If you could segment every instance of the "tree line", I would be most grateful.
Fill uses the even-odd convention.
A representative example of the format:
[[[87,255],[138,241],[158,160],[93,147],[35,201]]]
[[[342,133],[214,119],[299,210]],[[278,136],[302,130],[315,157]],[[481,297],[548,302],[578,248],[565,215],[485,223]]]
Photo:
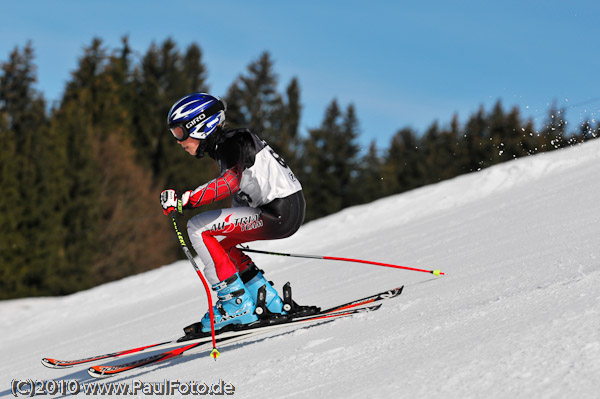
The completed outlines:
[[[162,214],[158,198],[163,188],[192,189],[219,174],[212,159],[195,160],[177,146],[166,127],[166,115],[171,105],[183,95],[196,91],[210,92],[201,48],[195,43],[181,50],[172,39],[152,44],[143,55],[135,56],[125,36],[117,49],[108,49],[98,37],[84,49],[59,101],[49,107],[42,93],[36,90],[37,75],[33,45],[15,48],[1,65],[0,92],[0,299],[47,295],[63,295],[167,264],[182,256],[168,218]],[[366,150],[359,145],[360,125],[354,104],[343,106],[334,98],[325,109],[321,124],[300,133],[299,124],[302,112],[300,83],[296,77],[290,80],[282,93],[271,55],[265,51],[234,80],[223,97],[228,102],[227,127],[248,127],[270,143],[293,169],[303,185],[307,203],[307,221],[356,205],[525,156],[577,144],[599,136],[600,124],[588,120],[573,131],[567,131],[563,109],[550,107],[546,123],[537,129],[531,120],[523,120],[517,107],[506,111],[499,100],[489,112],[482,107],[461,124],[456,116],[445,126],[435,122],[422,134],[408,127],[397,130],[387,148],[379,149],[373,141]],[[227,201],[204,209],[228,206]]]

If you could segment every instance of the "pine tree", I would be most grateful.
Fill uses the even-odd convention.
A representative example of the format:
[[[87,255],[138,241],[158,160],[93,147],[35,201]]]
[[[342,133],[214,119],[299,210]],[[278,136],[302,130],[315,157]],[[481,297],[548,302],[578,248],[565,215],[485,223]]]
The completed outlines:
[[[207,91],[208,89],[206,82],[207,76],[206,68],[202,59],[202,52],[200,48],[197,44],[193,43],[188,46],[188,47],[182,57],[181,74],[175,77],[177,80],[182,81],[182,89],[183,91],[187,90],[191,92],[198,91]],[[182,94],[180,95],[182,96],[188,93]]]
[[[332,138],[337,142],[337,150],[334,154],[336,162],[336,173],[338,177],[339,187],[339,194],[341,197],[341,209],[345,208],[352,205],[358,204],[359,200],[355,197],[356,193],[355,186],[357,179],[359,164],[358,156],[359,148],[357,142],[360,132],[359,123],[354,106],[349,104],[341,122],[340,136]]]
[[[319,128],[309,130],[309,136],[306,140],[303,153],[305,165],[301,175],[301,179],[307,200],[307,221],[339,211],[344,207],[358,202],[352,195],[353,174],[357,172],[357,159],[358,147],[355,142],[357,135],[358,123],[353,106],[349,105],[345,114],[342,113],[336,100],[333,100],[327,108],[322,124]]]
[[[536,134],[535,127],[533,122],[530,118],[521,130],[522,131],[521,150],[524,155],[534,155],[537,151],[536,138]]]
[[[420,141],[419,147],[421,151],[422,157],[416,165],[419,169],[419,175],[423,176],[419,184],[423,185],[437,182],[441,180],[440,174],[444,167],[448,168],[448,165],[439,165],[444,162],[440,158],[441,155],[440,144],[442,136],[437,121],[432,123],[423,136]]]
[[[198,46],[190,45],[183,57],[173,41],[168,39],[160,47],[154,42],[143,57],[141,63],[135,68],[134,75],[135,98],[133,108],[132,142],[136,149],[138,162],[152,170],[153,180],[161,187],[183,190],[195,188],[201,182],[207,180],[217,172],[213,163],[208,160],[198,161],[183,151],[169,132],[166,123],[167,114],[172,104],[180,98],[193,92],[207,92],[208,88],[205,82],[205,73],[206,69],[202,63],[202,54]]]
[[[386,193],[385,186],[388,181],[384,179],[383,168],[383,162],[381,158],[378,154],[378,150],[375,141],[372,141],[367,152],[362,158],[359,164],[356,178],[353,184],[354,197],[357,204],[366,203],[373,201],[380,198],[384,197]]]
[[[521,142],[523,141],[522,126],[518,109],[514,106],[510,113],[506,114],[503,109],[500,101],[498,101],[488,118],[489,134],[492,145],[490,149],[490,163],[494,164],[511,160],[516,158],[525,154]]]
[[[567,145],[566,132],[566,124],[564,118],[566,110],[557,108],[556,104],[553,104],[549,110],[548,115],[541,130],[536,136],[536,146],[539,151],[550,151],[561,148]]]
[[[286,90],[286,101],[282,109],[281,124],[282,126],[278,135],[279,139],[272,145],[276,146],[280,156],[282,156],[293,171],[297,171],[301,168],[300,161],[301,157],[300,150],[301,142],[299,132],[299,127],[301,115],[300,92],[299,82],[294,77],[291,81]]]
[[[464,136],[464,132],[460,124],[458,114],[454,114],[450,126],[450,130],[446,134],[445,144],[448,155],[451,159],[452,165],[451,172],[444,173],[445,178],[449,178],[457,176],[463,173],[460,152],[460,141]]]
[[[96,247],[98,251],[93,263],[95,278],[102,282],[109,281],[151,269],[173,261],[173,234],[160,208],[157,194],[158,190],[151,180],[151,173],[135,163],[135,152],[128,139],[124,138],[124,131],[114,131],[101,143],[97,144],[94,155],[98,161],[98,184],[101,188],[98,194],[98,199],[102,207],[102,217]]]
[[[64,175],[67,182],[66,187],[61,187],[61,194],[67,198],[62,206],[62,223],[66,230],[66,236],[64,242],[65,262],[62,268],[56,272],[54,284],[58,292],[69,293],[95,285],[92,269],[98,252],[97,246],[102,209],[98,199],[99,187],[97,183],[98,164],[94,156],[94,142],[95,138],[94,124],[100,119],[100,114],[96,108],[97,87],[95,87],[94,78],[104,60],[104,51],[99,40],[94,40],[91,47],[87,48],[84,55],[79,62],[79,68],[73,73],[59,107],[53,113],[50,128],[52,136],[60,140],[65,156]]]
[[[589,120],[586,120],[580,124],[579,129],[578,136],[579,142],[583,142],[588,141],[594,138],[594,130],[592,126],[592,122],[588,119]]]
[[[504,142],[505,159],[508,160],[514,159],[527,155],[524,144],[527,140],[527,139],[524,133],[525,129],[521,119],[519,110],[517,107],[513,107],[511,111],[507,116],[506,125],[506,136]]]
[[[456,143],[458,131],[457,121],[455,119],[450,130],[444,130],[440,129],[437,123],[432,124],[422,139],[420,146],[425,159],[423,164],[425,167],[421,174],[424,176],[423,184],[429,184],[448,179],[460,174],[459,161],[456,156]]]
[[[422,161],[422,156],[417,137],[414,131],[409,128],[403,128],[396,133],[392,138],[384,160],[383,172],[386,183],[386,189],[387,195],[399,193],[418,187],[423,184],[423,169],[420,165]]]
[[[286,143],[282,139],[281,134],[283,126],[284,108],[282,96],[277,91],[278,78],[273,68],[273,63],[269,54],[266,52],[261,55],[257,61],[251,63],[247,69],[247,75],[240,75],[230,87],[227,94],[226,99],[228,105],[227,120],[227,126],[234,128],[248,128],[268,142],[276,151],[280,151],[280,147],[285,147]]]
[[[333,155],[336,147],[330,137],[340,135],[335,132],[339,128],[338,121],[342,114],[335,99],[327,109],[322,123],[319,128],[309,130],[309,134],[304,147],[304,168],[300,178],[302,182],[307,204],[306,220],[312,220],[332,213],[340,209],[341,203],[337,188]]]
[[[489,156],[491,147],[489,139],[488,128],[484,108],[481,106],[477,113],[470,117],[466,124],[463,139],[460,144],[460,161],[463,172],[471,172],[479,170],[490,165]]]
[[[47,277],[54,273],[53,267],[60,267],[62,260],[61,238],[64,230],[57,215],[60,211],[61,199],[56,193],[52,184],[61,180],[60,159],[49,154],[48,150],[53,145],[48,130],[48,121],[43,97],[35,91],[33,86],[37,79],[33,48],[28,43],[23,50],[15,49],[10,56],[10,60],[2,65],[2,75],[0,79],[0,112],[2,176],[2,196],[0,208],[2,212],[2,261],[0,267],[2,271],[2,297],[6,298],[27,295],[48,295],[54,287],[49,286]]]
[[[246,74],[240,75],[233,84],[229,87],[226,98],[228,106],[227,115],[227,128],[248,128],[265,140],[282,157],[292,170],[297,173],[301,168],[300,140],[298,131],[301,112],[300,95],[300,89],[297,79],[293,78],[287,86],[285,96],[277,92],[278,77],[274,70],[273,62],[269,53],[264,52],[259,58],[248,66]]]
[[[0,299],[12,298],[30,294],[28,287],[24,287],[19,271],[25,263],[24,256],[29,244],[26,233],[20,227],[20,215],[23,210],[19,178],[19,166],[21,162],[21,158],[16,150],[16,140],[12,131],[7,129],[10,117],[2,103],[0,107],[0,188],[2,192],[0,199],[0,224],[2,228],[0,232]],[[1,92],[0,101],[4,103],[4,96]]]

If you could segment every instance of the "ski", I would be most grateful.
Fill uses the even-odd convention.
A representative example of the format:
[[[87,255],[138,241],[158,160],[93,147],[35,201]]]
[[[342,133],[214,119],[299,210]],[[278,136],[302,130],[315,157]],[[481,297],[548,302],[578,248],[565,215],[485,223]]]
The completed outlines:
[[[303,324],[325,322],[338,318],[345,317],[359,313],[374,311],[380,308],[382,304],[377,304],[365,307],[356,307],[336,312],[324,314],[320,313],[316,315],[303,317],[286,322],[236,331],[230,331],[218,335],[216,341],[220,346],[224,346],[276,330]],[[212,348],[212,341],[209,336],[207,339],[200,339],[190,344],[187,340],[180,343],[188,342],[187,345],[178,348],[172,349],[131,362],[110,366],[99,365],[88,368],[88,374],[93,377],[98,378],[106,378],[121,374],[138,368],[163,362],[176,357],[186,354],[196,353],[205,350],[210,351]]]
[[[124,350],[106,354],[92,356],[80,359],[72,360],[60,360],[52,358],[43,358],[42,363],[45,367],[62,369],[91,363],[102,360],[110,360],[123,358],[138,354],[144,351],[156,349],[165,349],[180,346],[184,343],[205,343],[211,341],[210,334],[191,336],[186,331],[186,336],[182,337],[178,339]],[[376,302],[393,298],[399,296],[402,292],[403,287],[396,288],[363,298],[328,308],[319,312],[314,316],[326,314],[367,305]],[[247,327],[249,328],[237,330],[238,332],[250,330],[257,327]],[[217,337],[227,332],[225,331],[217,331]],[[295,320],[294,318],[289,321]]]
[[[124,357],[136,354],[148,349],[160,348],[177,341],[168,341],[154,344],[111,353],[89,357],[88,358],[73,360],[60,360],[49,358],[42,358],[42,364],[47,367],[52,368],[62,369],[93,362],[106,359]]]

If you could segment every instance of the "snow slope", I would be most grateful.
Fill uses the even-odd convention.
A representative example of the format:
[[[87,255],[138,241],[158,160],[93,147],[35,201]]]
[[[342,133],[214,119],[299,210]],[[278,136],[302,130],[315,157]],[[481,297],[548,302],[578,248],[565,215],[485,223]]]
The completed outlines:
[[[445,277],[359,264],[254,255],[254,259],[279,289],[289,279],[297,302],[325,306],[405,284],[404,294],[374,312],[287,333],[271,333],[255,342],[222,349],[222,356],[214,363],[205,352],[177,358],[164,365],[151,367],[111,380],[120,382],[177,380],[213,383],[221,379],[234,385],[236,398],[600,398],[600,208],[600,139],[578,147],[529,157],[361,206],[306,224],[293,238],[255,244],[254,248],[357,258],[444,271]],[[12,379],[92,381],[83,368],[53,370],[42,367],[41,357],[79,358],[179,337],[182,327],[198,320],[206,309],[203,287],[189,264],[185,261],[65,297],[0,301],[1,334],[0,396],[9,396]]]

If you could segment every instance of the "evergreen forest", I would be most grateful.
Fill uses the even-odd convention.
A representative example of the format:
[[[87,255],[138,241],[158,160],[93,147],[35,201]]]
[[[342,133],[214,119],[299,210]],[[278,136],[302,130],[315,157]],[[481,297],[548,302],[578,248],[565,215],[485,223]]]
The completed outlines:
[[[0,299],[36,296],[64,295],[170,263],[183,257],[170,219],[163,215],[158,196],[164,188],[192,189],[219,175],[214,160],[192,158],[177,145],[165,126],[167,111],[176,100],[193,91],[209,91],[207,69],[200,46],[195,43],[182,50],[171,38],[151,45],[144,53],[135,55],[125,36],[118,48],[109,48],[97,37],[84,48],[59,100],[50,105],[36,87],[37,76],[33,44],[17,47],[0,64]],[[492,109],[477,108],[461,125],[457,116],[444,123],[433,122],[423,133],[409,127],[399,128],[384,149],[373,143],[362,149],[358,111],[353,104],[340,104],[333,93],[320,125],[301,132],[299,126],[302,113],[301,81],[279,82],[271,53],[260,53],[232,83],[223,96],[228,105],[227,128],[248,127],[268,142],[286,161],[302,183],[307,203],[307,222],[347,208],[525,156],[575,145],[599,136],[600,123],[589,120],[568,131],[564,109],[551,106],[541,127],[522,117],[518,108],[505,109],[499,100]],[[228,200],[182,215],[180,227],[197,212],[228,206]]]

